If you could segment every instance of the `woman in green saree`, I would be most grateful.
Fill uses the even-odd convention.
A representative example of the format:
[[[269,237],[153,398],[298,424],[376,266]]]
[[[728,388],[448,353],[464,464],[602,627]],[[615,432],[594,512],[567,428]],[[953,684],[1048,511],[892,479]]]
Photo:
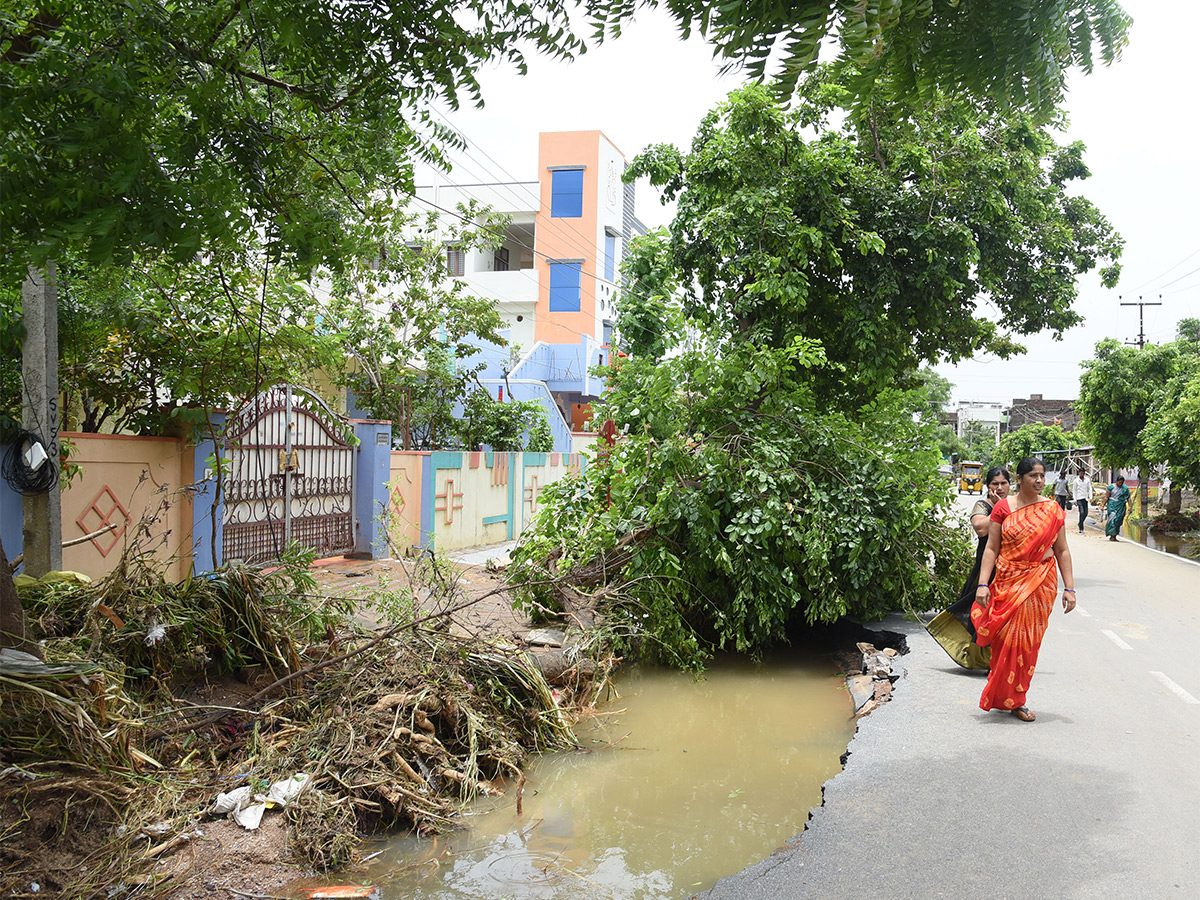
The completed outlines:
[[[1131,494],[1130,490],[1125,484],[1124,476],[1118,475],[1114,483],[1109,485],[1106,494],[1106,513],[1105,532],[1111,542],[1116,542],[1130,503]]]

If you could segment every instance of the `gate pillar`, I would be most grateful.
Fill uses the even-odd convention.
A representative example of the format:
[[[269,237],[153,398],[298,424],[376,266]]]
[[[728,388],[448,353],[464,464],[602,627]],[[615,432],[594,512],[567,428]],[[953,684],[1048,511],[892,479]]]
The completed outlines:
[[[218,481],[215,466],[221,452],[220,446],[207,431],[203,431],[196,437],[193,452],[194,492],[192,496],[192,566],[193,574],[212,571],[222,562],[222,527],[224,511],[223,499],[218,490]],[[223,432],[227,415],[223,413],[212,413],[211,418],[212,431],[219,435]]]
[[[391,423],[365,420],[351,420],[358,443],[355,454],[354,481],[355,500],[354,505],[356,517],[353,555],[362,558],[386,558],[389,554],[387,536],[387,521],[390,499],[388,489],[391,461]]]

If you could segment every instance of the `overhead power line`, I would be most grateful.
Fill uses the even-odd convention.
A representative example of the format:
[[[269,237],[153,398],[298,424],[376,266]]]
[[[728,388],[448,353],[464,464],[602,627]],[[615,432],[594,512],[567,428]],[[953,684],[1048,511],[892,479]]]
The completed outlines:
[[[1142,289],[1169,274],[1195,256],[1200,253],[1200,248],[1199,248],[1163,272],[1151,278],[1142,284],[1130,289],[1134,291]]]

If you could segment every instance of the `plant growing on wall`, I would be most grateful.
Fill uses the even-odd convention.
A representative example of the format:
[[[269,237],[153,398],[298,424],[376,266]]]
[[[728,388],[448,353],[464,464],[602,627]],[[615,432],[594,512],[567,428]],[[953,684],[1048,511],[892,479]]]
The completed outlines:
[[[468,391],[461,414],[456,422],[458,446],[464,449],[477,449],[483,444],[496,451],[520,451],[549,452],[554,448],[547,412],[537,401],[499,401],[483,388]]]

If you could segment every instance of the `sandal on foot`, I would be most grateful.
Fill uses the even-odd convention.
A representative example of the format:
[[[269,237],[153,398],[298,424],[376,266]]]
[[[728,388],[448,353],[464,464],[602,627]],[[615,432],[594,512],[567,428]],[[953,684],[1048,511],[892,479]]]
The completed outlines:
[[[1026,722],[1031,722],[1035,721],[1035,714],[1026,707],[1022,706],[1012,710],[1012,715]]]

